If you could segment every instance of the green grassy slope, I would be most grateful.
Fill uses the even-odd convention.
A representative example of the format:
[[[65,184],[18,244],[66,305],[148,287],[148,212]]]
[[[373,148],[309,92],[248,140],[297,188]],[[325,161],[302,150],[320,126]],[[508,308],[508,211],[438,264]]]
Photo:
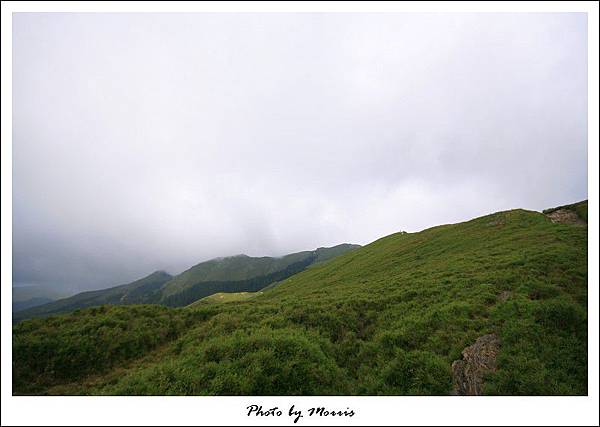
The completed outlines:
[[[216,259],[198,264],[178,275],[165,284],[161,291],[163,298],[182,292],[199,283],[208,282],[214,282],[235,281],[239,282],[263,276],[268,276],[283,270],[294,264],[304,262],[308,265],[312,263],[325,261],[357,247],[357,245],[342,244],[331,248],[320,248],[315,251],[305,251],[291,254],[280,257],[253,257],[242,255]]]
[[[260,291],[258,292],[247,292],[229,293],[225,293],[219,292],[203,298],[187,306],[187,308],[191,308],[198,307],[204,304],[219,304],[233,302],[237,302],[246,301],[254,298],[264,293]]]
[[[111,307],[98,314],[86,310],[70,315],[22,322],[13,329],[13,393],[84,394],[218,394],[222,395],[371,394],[448,394],[452,388],[451,363],[461,357],[461,351],[482,335],[495,332],[501,340],[497,371],[485,379],[485,394],[587,394],[587,227],[553,223],[542,213],[512,209],[463,223],[436,227],[417,233],[396,233],[292,276],[258,297],[246,301],[199,305],[161,312],[169,334],[164,333],[159,345],[142,338],[157,325],[144,327],[143,317],[134,310],[151,310],[143,307]]]

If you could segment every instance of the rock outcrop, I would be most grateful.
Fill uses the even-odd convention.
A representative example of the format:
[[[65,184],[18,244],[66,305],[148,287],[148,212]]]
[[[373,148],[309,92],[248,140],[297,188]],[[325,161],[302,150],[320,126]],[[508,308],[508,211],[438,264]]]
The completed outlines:
[[[500,341],[497,335],[493,334],[490,334],[479,337],[474,344],[464,349],[462,352],[463,359],[454,361],[452,367],[454,385],[453,392],[454,395],[481,395],[483,390],[483,378],[486,373],[495,371],[496,367],[496,359],[500,346]]]
[[[553,223],[570,224],[582,225],[586,225],[586,222],[578,216],[576,212],[572,210],[563,208],[560,208],[545,214]]]

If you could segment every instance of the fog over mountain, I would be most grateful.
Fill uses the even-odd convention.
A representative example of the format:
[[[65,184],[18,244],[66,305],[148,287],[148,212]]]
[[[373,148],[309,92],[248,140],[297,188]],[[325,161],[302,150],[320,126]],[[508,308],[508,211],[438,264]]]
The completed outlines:
[[[159,269],[175,274],[205,259],[242,253],[273,256],[346,242],[364,244],[396,231],[412,231],[516,207],[538,210],[587,198],[587,15],[583,14],[67,14],[16,13],[13,22],[13,285],[36,285],[75,292],[127,283]]]

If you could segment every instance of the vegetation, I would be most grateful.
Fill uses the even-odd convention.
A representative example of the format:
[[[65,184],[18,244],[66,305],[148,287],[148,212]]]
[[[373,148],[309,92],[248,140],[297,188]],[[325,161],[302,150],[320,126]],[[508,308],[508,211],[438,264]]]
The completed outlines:
[[[174,307],[187,305],[194,301],[218,292],[255,292],[260,290],[271,284],[282,280],[302,271],[315,261],[316,255],[311,253],[310,255],[303,259],[289,265],[281,270],[271,273],[242,280],[234,281],[220,281],[200,282],[194,285],[186,287],[176,293],[168,295],[161,300],[163,304]]]
[[[179,294],[193,288],[197,289],[209,283],[213,284],[220,283],[224,284],[231,283],[231,289],[221,289],[226,292],[247,291],[253,291],[258,290],[257,286],[265,286],[276,280],[280,280],[301,271],[312,264],[328,260],[358,247],[358,245],[342,244],[331,248],[319,248],[313,251],[305,251],[291,254],[281,257],[250,257],[246,255],[240,255],[212,260],[198,264],[170,280],[162,289],[163,299],[167,300],[174,295]],[[196,295],[188,304],[201,297]]]
[[[65,313],[78,309],[106,304],[117,305],[140,304],[159,304],[174,307],[186,306],[202,298],[218,292],[254,292],[287,278],[305,269],[311,265],[324,262],[358,247],[358,245],[344,244],[329,248],[323,248],[291,254],[279,258],[271,257],[263,257],[257,258],[244,255],[216,259],[201,263],[174,277],[163,271],[157,271],[148,276],[131,283],[101,290],[81,293],[68,298],[26,309],[13,314],[13,321],[17,322],[28,318],[47,316],[52,314]]]
[[[436,227],[416,233],[397,233],[293,275],[256,297],[215,304],[205,302],[175,309],[156,306],[101,307],[49,318],[24,321],[13,328],[13,393],[18,394],[153,394],[282,395],[375,394],[448,395],[452,387],[451,363],[461,357],[461,351],[482,335],[495,332],[501,340],[497,371],[485,377],[485,394],[518,395],[587,395],[587,227],[554,223],[541,213],[514,209],[489,215],[466,222]]]
[[[137,356],[141,353],[155,348],[160,344],[172,339],[181,331],[184,324],[183,319],[176,311],[155,305],[116,307],[104,306],[83,310],[77,310],[67,316],[58,316],[45,319],[36,319],[20,323],[13,328],[13,365],[14,387],[25,392],[37,392],[42,387],[77,379],[90,374],[103,371]]]
[[[235,302],[246,301],[256,297],[262,294],[262,292],[247,292],[229,293],[219,292],[203,298],[189,305],[188,307],[195,307],[199,306],[203,304],[218,304],[228,302]]]

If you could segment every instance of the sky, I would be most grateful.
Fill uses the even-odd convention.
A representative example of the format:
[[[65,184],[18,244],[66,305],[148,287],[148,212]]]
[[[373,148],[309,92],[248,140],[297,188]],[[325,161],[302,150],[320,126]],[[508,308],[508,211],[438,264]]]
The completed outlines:
[[[71,293],[126,283],[160,269],[174,274],[210,258],[243,253],[254,256],[273,256],[346,242],[365,244],[397,231],[416,231],[512,208],[541,209],[587,199],[587,20],[585,14],[79,14],[16,13],[13,20],[13,286],[39,285]]]

